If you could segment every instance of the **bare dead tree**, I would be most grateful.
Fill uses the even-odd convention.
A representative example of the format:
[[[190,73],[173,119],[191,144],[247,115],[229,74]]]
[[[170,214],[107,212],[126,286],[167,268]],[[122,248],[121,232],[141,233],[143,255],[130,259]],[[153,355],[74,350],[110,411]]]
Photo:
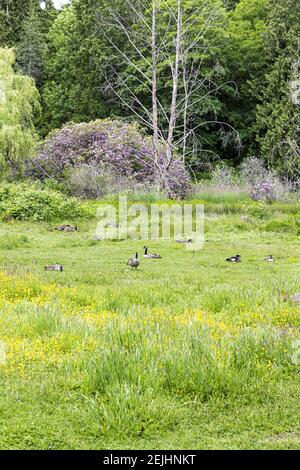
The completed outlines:
[[[148,91],[151,98],[151,111],[143,103],[135,89],[127,82],[132,78],[119,72],[113,64],[108,66],[105,82],[106,90],[110,90],[118,101],[135,115],[142,124],[150,129],[153,136],[154,161],[157,172],[158,186],[168,190],[167,174],[177,148],[182,148],[182,160],[186,161],[188,142],[195,137],[197,129],[208,124],[219,122],[216,115],[216,120],[198,123],[189,128],[191,109],[206,100],[210,96],[222,89],[228,82],[218,85],[213,82],[213,70],[209,75],[202,74],[202,59],[197,63],[192,57],[192,52],[201,47],[207,52],[208,45],[204,45],[203,39],[211,25],[217,20],[220,13],[218,4],[213,5],[210,0],[204,0],[184,19],[184,0],[123,0],[127,7],[132,12],[133,24],[129,23],[112,8],[109,12],[109,17],[98,17],[98,27],[110,46],[124,63],[134,71],[134,81]],[[169,105],[161,102],[159,95],[159,67],[162,63],[168,66],[171,72],[172,86]],[[133,54],[121,48],[107,31],[107,26],[117,27],[129,45]],[[228,127],[239,142],[238,133],[229,125],[221,122],[222,127]],[[192,31],[200,16],[203,21],[196,34]],[[145,33],[132,26],[138,23]],[[164,17],[162,25],[160,18]]]

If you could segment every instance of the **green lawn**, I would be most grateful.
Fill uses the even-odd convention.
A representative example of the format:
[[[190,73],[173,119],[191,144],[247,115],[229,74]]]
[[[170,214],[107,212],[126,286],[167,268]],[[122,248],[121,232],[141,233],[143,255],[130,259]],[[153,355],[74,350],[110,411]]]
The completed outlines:
[[[284,299],[284,295],[300,292],[299,204],[265,206],[235,199],[224,203],[217,199],[206,201],[206,242],[202,251],[193,252],[172,241],[148,242],[151,251],[162,254],[162,260],[144,260],[136,271],[126,266],[127,259],[137,251],[141,254],[144,241],[95,242],[92,238],[97,221],[82,221],[78,233],[62,233],[53,231],[54,224],[22,222],[2,223],[0,229],[0,339],[5,346],[7,361],[0,366],[0,449],[11,449],[300,449],[299,376],[300,366],[295,363],[295,340],[299,340],[300,308]],[[56,262],[65,265],[65,272],[44,272],[43,265]],[[225,263],[225,257],[238,253],[243,257],[240,264]],[[277,259],[273,265],[262,260],[271,253]]]

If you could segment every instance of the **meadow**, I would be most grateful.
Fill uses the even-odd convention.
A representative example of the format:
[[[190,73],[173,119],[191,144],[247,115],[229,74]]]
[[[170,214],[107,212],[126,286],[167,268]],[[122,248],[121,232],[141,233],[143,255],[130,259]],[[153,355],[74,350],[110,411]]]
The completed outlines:
[[[192,252],[173,240],[148,242],[150,251],[161,253],[162,260],[143,260],[137,270],[130,269],[125,262],[137,251],[142,255],[143,240],[93,241],[96,219],[84,219],[78,222],[79,231],[68,233],[54,231],[55,223],[14,221],[0,223],[0,340],[7,356],[0,361],[0,449],[300,449],[300,354],[297,346],[300,339],[300,307],[287,300],[286,296],[300,291],[300,203],[256,203],[241,195],[201,195],[197,199],[205,204],[205,244],[203,250]],[[43,265],[60,262],[65,266],[64,272],[46,272]],[[242,263],[226,263],[225,258],[238,253],[242,256]],[[270,253],[276,258],[275,263],[263,262]]]

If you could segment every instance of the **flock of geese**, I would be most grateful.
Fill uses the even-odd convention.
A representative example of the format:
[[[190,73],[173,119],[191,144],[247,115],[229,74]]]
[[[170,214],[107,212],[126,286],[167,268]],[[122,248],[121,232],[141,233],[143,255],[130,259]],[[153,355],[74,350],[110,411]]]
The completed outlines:
[[[127,265],[134,269],[137,269],[141,262],[137,251],[135,255],[128,260]],[[300,292],[292,295],[286,294],[283,298],[284,301],[290,301],[294,303],[300,307]],[[148,259],[162,259],[161,255],[154,253],[148,253],[148,246],[143,246],[144,252],[143,258]],[[53,264],[51,265],[45,266],[45,270],[50,271],[64,271],[64,266],[60,264]],[[54,229],[56,230],[69,232],[78,230],[77,226],[63,225]],[[227,262],[237,263],[241,262],[241,255],[236,255],[226,258]],[[191,243],[194,241],[191,239],[184,239],[175,241],[178,243],[186,244]],[[266,262],[272,263],[276,261],[273,256],[269,255],[263,260]]]
[[[141,262],[137,251],[135,255],[128,260],[127,265],[132,268],[137,269]],[[161,255],[154,253],[148,253],[148,246],[143,246],[144,252],[143,257],[147,259],[162,259]],[[61,225],[55,228],[55,230],[69,232],[74,231],[78,231],[78,226],[73,226],[66,224],[68,225]],[[53,264],[45,266],[45,270],[50,271],[64,271],[64,266],[60,264]],[[229,262],[237,263],[241,262],[241,255],[230,256],[230,257],[226,258],[226,261]],[[191,238],[187,239],[176,240],[177,243],[185,244],[189,244],[193,242]],[[270,262],[274,262],[275,260],[271,254],[263,261]]]
[[[133,257],[128,260],[127,264],[131,267],[136,269],[140,264],[140,259],[138,255],[138,253],[136,253]],[[143,247],[144,251],[144,258],[157,259],[161,259],[162,257],[158,254],[154,253],[152,254],[148,253],[148,248],[149,247],[145,246]],[[237,255],[226,258],[227,263],[228,262],[232,262],[236,263],[241,262],[241,257],[240,255]],[[274,256],[270,255],[264,259],[264,261],[273,263],[275,261]],[[179,243],[192,243],[191,239],[187,240],[175,240]]]

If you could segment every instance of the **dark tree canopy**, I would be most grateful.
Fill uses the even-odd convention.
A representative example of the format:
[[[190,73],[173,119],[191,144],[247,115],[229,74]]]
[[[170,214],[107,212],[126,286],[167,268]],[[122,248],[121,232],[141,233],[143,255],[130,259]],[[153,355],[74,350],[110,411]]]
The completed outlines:
[[[202,85],[191,101],[188,124],[195,131],[188,149],[187,163],[195,171],[204,172],[221,159],[237,166],[246,157],[254,155],[288,176],[299,174],[299,115],[298,92],[299,74],[300,0],[287,0],[280,2],[273,0],[182,0],[183,23],[188,22],[191,14],[203,5],[215,12],[214,21],[206,23],[200,12],[191,24],[188,39],[192,44],[204,24],[205,33],[184,64],[192,75],[198,70]],[[42,7],[40,0],[0,0],[0,46],[14,47],[17,60],[15,70],[34,79],[40,93],[42,102],[42,115],[35,123],[41,137],[71,121],[78,123],[107,118],[135,121],[138,117],[123,104],[128,100],[128,88],[133,92],[135,99],[129,98],[131,109],[142,109],[151,114],[152,98],[146,80],[141,80],[136,71],[137,67],[144,71],[145,77],[151,76],[151,49],[150,34],[139,14],[132,14],[129,4],[141,9],[145,18],[151,19],[151,0],[125,2],[121,0],[74,0],[57,11],[52,0],[44,0]],[[163,129],[168,128],[168,116],[172,94],[172,61],[175,55],[171,47],[164,56],[160,50],[157,80],[157,95],[162,106],[158,111],[159,126]],[[158,38],[166,37],[173,45],[176,32],[176,21],[169,23],[168,11],[176,6],[176,0],[159,1]],[[138,38],[143,57],[139,56],[128,36],[114,20],[114,16],[122,19],[132,37]],[[184,83],[181,71],[178,82],[178,100],[184,100]],[[186,121],[179,115],[175,135],[179,138]],[[130,64],[123,60],[116,48],[132,59]],[[115,98],[114,89],[118,89],[121,99]],[[176,151],[182,151],[180,142]]]

